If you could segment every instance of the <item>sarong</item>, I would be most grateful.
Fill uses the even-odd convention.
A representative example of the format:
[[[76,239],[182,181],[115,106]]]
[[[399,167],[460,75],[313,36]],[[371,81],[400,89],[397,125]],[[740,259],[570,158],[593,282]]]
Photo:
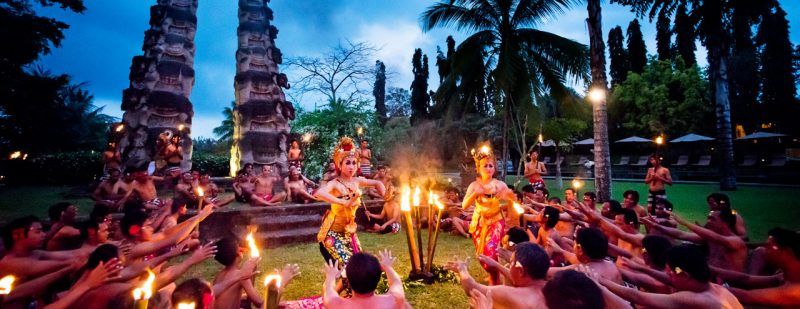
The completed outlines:
[[[370,164],[363,164],[363,162],[360,166],[361,175],[364,177],[368,178],[372,175],[371,172],[371,168]]]
[[[472,220],[479,220],[477,227],[474,232],[472,239],[476,249],[477,254],[482,254],[497,260],[497,250],[500,245],[501,247],[501,242],[504,235],[505,226],[505,222],[502,218],[498,219],[488,220],[481,218]],[[488,269],[486,264],[480,263],[484,269]]]
[[[648,211],[651,215],[655,215],[654,202],[657,199],[661,199],[666,200],[667,198],[666,191],[664,190],[659,190],[657,191],[649,191],[648,198]]]
[[[354,254],[360,252],[360,244],[356,234],[347,232],[342,233],[329,230],[322,244],[331,258],[338,260],[340,266],[344,268]]]
[[[546,185],[543,179],[542,178],[536,179],[531,179],[533,178],[529,179],[530,184],[534,187],[534,189],[542,188],[546,189]]]

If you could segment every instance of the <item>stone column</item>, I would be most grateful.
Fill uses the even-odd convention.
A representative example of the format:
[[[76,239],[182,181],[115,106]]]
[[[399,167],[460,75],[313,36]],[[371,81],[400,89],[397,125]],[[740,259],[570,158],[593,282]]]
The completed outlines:
[[[282,63],[282,53],[275,45],[278,29],[269,23],[273,18],[273,12],[268,6],[268,0],[239,0],[239,25],[237,29],[238,47],[236,54],[236,75],[234,83],[235,96],[233,145],[231,151],[231,176],[249,162],[258,167],[272,165],[283,177],[288,173],[287,158],[287,140],[290,129],[289,122],[295,115],[293,104],[287,101],[282,88],[290,88],[286,75],[279,73],[278,64]]]
[[[197,27],[197,0],[159,0],[150,10],[150,27],[144,34],[143,55],[133,57],[129,77],[131,86],[123,91],[122,108],[123,112],[124,136],[119,144],[125,167],[139,169],[147,166],[150,162],[156,161],[156,167],[162,167],[165,162],[159,151],[172,135],[180,136],[183,153],[182,170],[190,170],[192,149],[191,130],[193,111],[192,104],[189,99],[194,82],[193,66],[195,51],[194,39]]]

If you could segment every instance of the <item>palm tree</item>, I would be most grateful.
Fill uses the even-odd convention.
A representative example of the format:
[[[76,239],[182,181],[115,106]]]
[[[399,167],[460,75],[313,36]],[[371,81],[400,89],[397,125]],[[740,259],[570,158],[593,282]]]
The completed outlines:
[[[735,5],[734,0],[613,0],[621,4],[631,6],[633,11],[640,16],[648,15],[651,19],[661,11],[672,12],[678,7],[683,5],[690,6],[689,16],[694,24],[698,25],[697,32],[708,50],[707,57],[709,65],[709,79],[714,91],[713,96],[716,109],[718,150],[720,154],[720,190],[736,190],[736,177],[733,162],[733,140],[728,83],[728,62],[730,54],[730,40],[731,26],[729,22],[732,12],[731,8]]]
[[[604,94],[602,96],[593,99],[592,105],[593,114],[595,187],[598,201],[603,202],[610,200],[611,196],[610,155],[608,136],[607,102]],[[605,63],[605,47],[602,35],[602,18],[600,0],[587,0],[587,7],[588,14],[587,23],[589,31],[590,43],[591,65],[591,89],[603,94],[607,93],[607,81]]]
[[[217,137],[219,141],[228,144],[230,144],[232,141],[234,130],[235,123],[233,117],[233,111],[235,107],[235,101],[232,101],[230,107],[225,107],[222,112],[224,118],[220,125],[214,128],[212,132]]]
[[[437,3],[427,8],[421,16],[422,29],[426,32],[438,27],[454,26],[459,30],[475,31],[459,45],[454,53],[451,65],[451,73],[442,84],[459,87],[459,81],[490,80],[501,100],[503,112],[502,155],[504,162],[509,159],[508,138],[512,113],[520,107],[533,104],[532,96],[550,93],[559,96],[569,93],[564,83],[580,79],[587,80],[588,62],[586,45],[534,28],[546,18],[552,18],[564,12],[573,2],[569,0],[451,0]],[[505,178],[506,172],[504,167],[501,176]],[[440,88],[439,92],[453,90]]]

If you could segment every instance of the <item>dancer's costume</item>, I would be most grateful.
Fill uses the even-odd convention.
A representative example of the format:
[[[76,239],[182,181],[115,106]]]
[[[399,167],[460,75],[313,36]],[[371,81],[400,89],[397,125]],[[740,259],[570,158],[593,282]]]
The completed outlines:
[[[479,196],[475,198],[475,208],[469,228],[477,254],[482,254],[497,260],[497,249],[501,246],[501,242],[505,231],[505,221],[499,204],[499,200],[495,193],[499,193],[491,182],[488,186],[493,187],[484,191],[493,192],[493,193]],[[495,159],[490,149],[485,148],[477,153],[473,152],[473,158],[477,166],[481,159],[487,158]],[[483,268],[488,266],[482,263]]]
[[[334,259],[339,261],[339,265],[343,267],[348,263],[350,258],[356,253],[360,252],[360,245],[356,233],[357,225],[355,221],[355,215],[357,208],[361,205],[360,201],[356,201],[349,207],[337,204],[331,204],[331,209],[325,213],[320,230],[317,236],[320,246],[321,252],[327,260]],[[342,161],[347,158],[353,158],[358,162],[359,156],[353,144],[352,139],[344,136],[334,150],[333,159],[338,170],[341,170]],[[360,199],[360,195],[357,194],[358,188],[351,188],[337,178],[330,181],[338,181],[347,188],[347,192],[339,192],[339,198],[347,200],[351,198],[356,198]]]

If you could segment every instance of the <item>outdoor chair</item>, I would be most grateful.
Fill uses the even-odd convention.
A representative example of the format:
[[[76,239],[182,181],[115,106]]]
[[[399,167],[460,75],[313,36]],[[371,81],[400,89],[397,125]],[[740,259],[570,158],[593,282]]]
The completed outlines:
[[[575,166],[579,166],[585,164],[588,160],[589,159],[585,156],[581,156],[577,162],[573,163],[572,163],[569,165]]]
[[[689,160],[689,156],[687,155],[681,155],[677,158],[679,159],[672,165],[675,166],[685,166],[687,165]]]
[[[709,155],[704,155],[700,157],[697,163],[693,164],[695,166],[710,166],[711,158],[711,156]]]
[[[787,159],[786,161],[786,156],[782,154],[778,155],[776,155],[772,156],[772,158],[768,166],[773,167],[782,167],[786,165]]]
[[[633,166],[646,166],[649,158],[649,156],[640,156],[637,162],[630,165]]]
[[[746,155],[743,160],[739,165],[739,166],[744,167],[750,167],[756,165],[757,161],[757,157],[753,155]]]
[[[620,162],[613,164],[617,166],[622,166],[630,164],[630,157],[628,156],[622,156],[619,161]]]

